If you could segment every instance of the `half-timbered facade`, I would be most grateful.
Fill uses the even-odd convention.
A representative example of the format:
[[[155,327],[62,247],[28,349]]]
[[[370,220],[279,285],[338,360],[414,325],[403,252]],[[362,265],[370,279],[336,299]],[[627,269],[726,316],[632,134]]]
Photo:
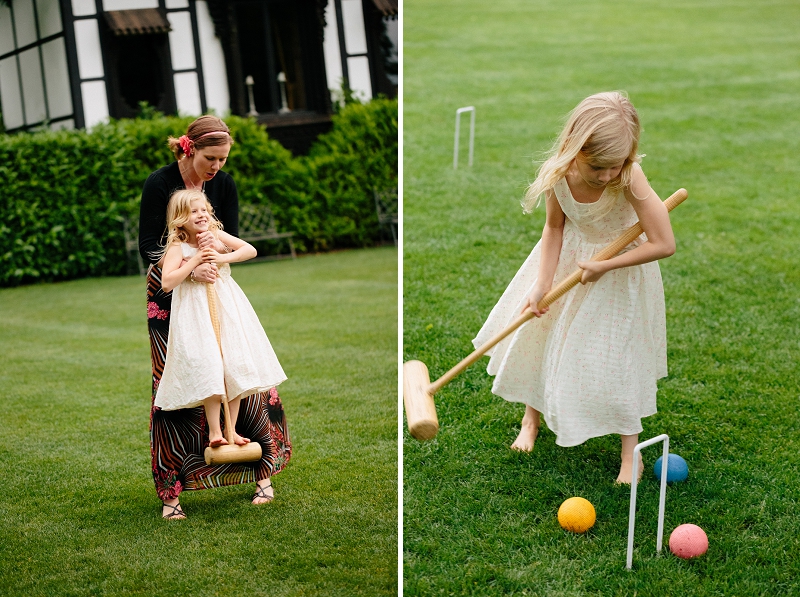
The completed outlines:
[[[364,100],[380,93],[392,97],[397,93],[397,0],[0,0],[0,111],[6,133],[46,128],[87,128],[110,118],[134,118],[141,110],[143,101],[162,112],[196,115],[212,110],[219,114],[251,115],[267,126],[273,136],[298,153],[330,126],[331,96],[336,98],[344,82]]]

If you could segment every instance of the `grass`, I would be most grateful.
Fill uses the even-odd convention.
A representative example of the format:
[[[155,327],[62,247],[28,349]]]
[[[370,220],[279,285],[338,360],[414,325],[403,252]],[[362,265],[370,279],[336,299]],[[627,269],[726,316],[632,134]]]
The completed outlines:
[[[394,249],[374,249],[305,257],[292,261],[236,266],[233,273],[259,315],[289,379],[280,388],[295,452],[285,471],[275,477],[276,502],[255,508],[249,504],[254,484],[181,494],[188,521],[162,521],[151,477],[148,428],[150,366],[143,277],[92,279],[0,290],[5,315],[0,342],[2,353],[0,417],[0,459],[4,489],[0,496],[0,595],[62,596],[165,595],[377,596],[397,594],[397,456],[396,443],[397,253]]]
[[[655,553],[657,483],[650,473],[658,448],[645,452],[646,476],[640,488],[634,571],[624,571],[629,490],[612,484],[618,468],[619,438],[601,437],[569,449],[555,447],[553,434],[545,429],[531,455],[510,452],[523,410],[490,394],[491,380],[479,363],[436,395],[441,431],[434,441],[423,443],[404,437],[404,595],[784,595],[800,593],[800,541],[797,537],[798,447],[800,274],[795,264],[800,250],[800,222],[795,189],[800,176],[800,69],[800,5],[787,1],[658,2],[651,0],[553,2],[515,0],[444,2],[409,1],[404,4],[404,359],[422,359],[435,379],[471,351],[471,339],[539,237],[544,210],[523,217],[518,202],[536,171],[532,161],[550,146],[567,112],[586,96],[602,90],[626,89],[643,122],[644,169],[662,200],[681,186],[689,190],[689,200],[671,214],[679,251],[661,264],[667,303],[669,377],[659,382],[659,414],[644,420],[643,439],[665,432],[690,466],[690,480],[667,490],[666,534],[681,523],[696,523],[706,530],[711,545],[706,556],[689,561]],[[563,500],[577,494],[594,503],[599,521],[586,535],[573,535],[559,528],[555,513]],[[466,167],[466,130],[462,127],[460,170],[452,171],[453,117],[458,106],[477,106],[475,166]]]

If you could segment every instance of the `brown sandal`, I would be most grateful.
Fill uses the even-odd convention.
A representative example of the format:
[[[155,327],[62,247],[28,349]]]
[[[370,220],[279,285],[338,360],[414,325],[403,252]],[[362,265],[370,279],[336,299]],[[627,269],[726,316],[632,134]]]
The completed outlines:
[[[256,505],[260,505],[265,503],[269,503],[274,500],[274,495],[270,496],[265,493],[267,488],[268,489],[272,487],[271,480],[268,485],[264,487],[262,487],[257,484],[257,490],[254,495],[251,501],[257,498],[261,498],[267,500]]]
[[[162,502],[162,506],[168,508],[172,508],[172,512],[167,514],[163,514],[163,507],[162,510],[162,518],[168,520],[175,519],[179,520],[187,518],[185,512],[181,508],[180,503],[173,506]]]

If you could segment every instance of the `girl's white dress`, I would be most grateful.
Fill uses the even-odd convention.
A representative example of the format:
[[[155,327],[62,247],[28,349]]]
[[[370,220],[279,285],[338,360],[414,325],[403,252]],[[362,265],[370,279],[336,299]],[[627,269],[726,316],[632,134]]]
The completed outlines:
[[[508,401],[528,404],[542,413],[548,426],[557,436],[556,444],[575,447],[590,438],[610,434],[633,435],[642,431],[641,419],[656,412],[656,380],[667,375],[665,313],[663,287],[658,262],[651,263],[613,270],[604,274],[597,282],[576,286],[551,306],[548,314],[527,322],[489,351],[488,373],[495,376],[492,392]],[[552,287],[578,269],[577,262],[588,260],[637,221],[636,213],[621,191],[606,190],[597,202],[586,204],[575,202],[565,178],[553,187],[556,197],[566,217],[561,251]],[[500,331],[522,313],[525,299],[537,280],[541,251],[539,242],[511,282],[473,342],[476,348]],[[625,250],[629,250],[647,240],[643,234]]]
[[[164,410],[173,410],[198,406],[207,398],[216,395],[225,395],[230,400],[268,390],[287,379],[256,314],[242,290],[231,276],[229,264],[223,264],[218,267],[218,276],[214,287],[216,294],[222,349],[221,356],[210,318],[206,284],[186,280],[173,290],[170,325],[165,366],[156,394],[155,405]],[[182,242],[181,247],[184,259],[190,259],[198,250]]]

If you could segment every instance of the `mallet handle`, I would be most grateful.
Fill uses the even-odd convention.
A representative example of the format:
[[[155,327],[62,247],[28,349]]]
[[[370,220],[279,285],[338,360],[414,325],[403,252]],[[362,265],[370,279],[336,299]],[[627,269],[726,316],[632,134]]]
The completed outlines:
[[[532,311],[526,310],[508,326],[490,339],[429,386],[428,391],[433,395],[465,369],[478,360],[490,349],[535,315]],[[591,261],[600,261],[612,258],[642,234],[643,230],[641,225],[638,221],[613,242],[597,253],[592,257]],[[580,282],[584,270],[579,268],[544,296],[537,305],[540,310],[552,304]],[[684,189],[679,189],[663,202],[669,213],[688,197],[688,192]]]
[[[220,326],[218,314],[215,288],[213,283],[207,283],[206,286],[209,309],[210,316],[220,352],[222,356],[222,351],[220,331]],[[224,415],[226,440],[228,441],[228,445],[233,446],[233,427],[231,423],[231,419],[227,397],[223,397],[222,403]]]

